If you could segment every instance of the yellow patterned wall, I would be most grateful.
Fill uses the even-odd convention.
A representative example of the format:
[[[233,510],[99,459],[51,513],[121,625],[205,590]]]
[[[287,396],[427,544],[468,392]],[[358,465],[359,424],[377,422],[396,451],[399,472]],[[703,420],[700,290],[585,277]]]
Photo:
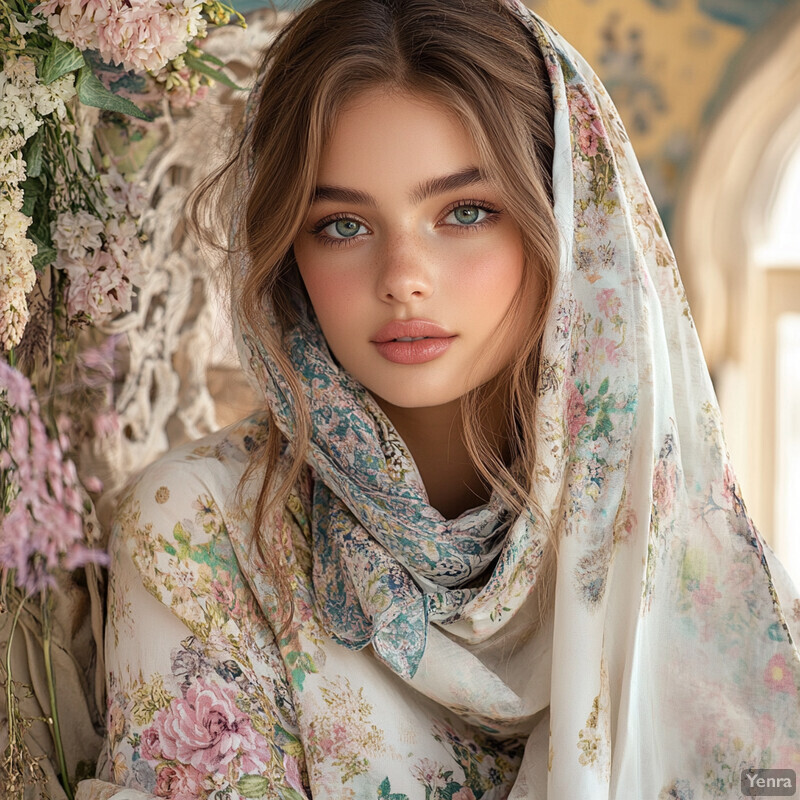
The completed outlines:
[[[733,67],[745,53],[748,43],[773,28],[783,9],[799,0],[528,0],[528,5],[552,24],[588,59],[608,88],[624,120],[657,203],[668,223],[682,180],[698,144],[711,106],[724,100],[724,95],[734,89],[729,79]]]

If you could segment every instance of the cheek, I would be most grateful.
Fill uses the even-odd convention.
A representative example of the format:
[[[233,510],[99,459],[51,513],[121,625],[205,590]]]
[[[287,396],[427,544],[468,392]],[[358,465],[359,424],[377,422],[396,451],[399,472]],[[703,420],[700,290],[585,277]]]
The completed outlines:
[[[358,288],[354,286],[351,277],[344,270],[335,268],[324,260],[309,258],[300,249],[296,256],[299,272],[315,313],[322,327],[336,326],[336,322],[346,315],[349,309],[358,306]]]
[[[474,253],[458,265],[454,273],[454,291],[461,296],[461,302],[481,316],[476,322],[482,321],[488,325],[493,325],[505,316],[509,306],[522,287],[524,270],[522,248],[513,243],[502,243],[498,246],[479,253]]]

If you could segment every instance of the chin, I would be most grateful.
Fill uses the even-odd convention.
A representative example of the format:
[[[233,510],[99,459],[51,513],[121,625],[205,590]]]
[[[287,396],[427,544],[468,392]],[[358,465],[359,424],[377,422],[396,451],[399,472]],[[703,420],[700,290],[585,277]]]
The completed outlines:
[[[381,392],[367,386],[367,388],[382,408],[387,406],[405,409],[420,409],[441,407],[457,403],[462,395],[448,391],[429,391],[409,390],[410,386],[406,386],[400,389]]]

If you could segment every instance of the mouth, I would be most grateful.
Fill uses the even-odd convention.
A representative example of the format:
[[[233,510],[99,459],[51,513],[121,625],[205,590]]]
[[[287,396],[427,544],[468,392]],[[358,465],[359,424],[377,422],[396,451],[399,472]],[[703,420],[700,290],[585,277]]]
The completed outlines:
[[[440,340],[453,338],[455,334],[440,325],[429,320],[419,319],[412,319],[408,320],[393,320],[382,327],[372,338],[373,343],[382,344],[390,342],[405,343],[412,343],[432,339]]]
[[[388,339],[382,342],[373,342],[379,354],[388,361],[394,364],[424,364],[437,358],[447,352],[455,340],[456,336],[399,336],[394,339]]]

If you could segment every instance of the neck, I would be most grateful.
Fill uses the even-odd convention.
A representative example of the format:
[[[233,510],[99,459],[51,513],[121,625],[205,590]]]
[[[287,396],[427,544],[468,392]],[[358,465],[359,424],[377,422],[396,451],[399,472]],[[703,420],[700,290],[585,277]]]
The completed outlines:
[[[430,504],[447,519],[453,519],[465,511],[488,501],[490,490],[471,462],[464,440],[463,417],[459,400],[440,406],[421,408],[407,408],[394,406],[380,398],[375,399],[392,422],[413,456],[425,486]],[[490,436],[505,443],[502,410],[492,408],[484,427],[488,424]]]

